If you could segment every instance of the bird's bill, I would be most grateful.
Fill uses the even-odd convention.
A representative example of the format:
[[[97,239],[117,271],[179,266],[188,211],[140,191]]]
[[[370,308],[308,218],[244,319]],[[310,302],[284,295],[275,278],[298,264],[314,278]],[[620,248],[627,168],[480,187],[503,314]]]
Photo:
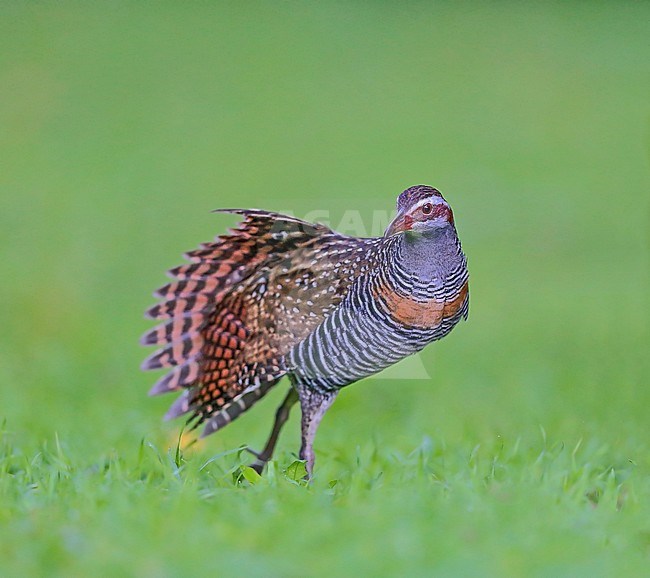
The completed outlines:
[[[387,238],[399,233],[406,231],[411,229],[412,218],[408,215],[402,213],[398,213],[397,215],[389,225],[385,232],[384,237]]]

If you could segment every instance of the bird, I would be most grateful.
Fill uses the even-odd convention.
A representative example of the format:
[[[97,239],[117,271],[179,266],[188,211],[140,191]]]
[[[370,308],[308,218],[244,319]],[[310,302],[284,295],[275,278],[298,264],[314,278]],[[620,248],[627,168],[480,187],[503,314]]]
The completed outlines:
[[[188,424],[193,428],[203,425],[201,438],[222,429],[258,402],[285,376],[289,381],[288,393],[277,410],[269,438],[261,451],[248,450],[256,457],[251,466],[260,474],[271,459],[282,428],[296,402],[301,407],[301,441],[299,459],[304,461],[307,479],[313,476],[315,458],[313,444],[320,422],[342,388],[378,372],[448,335],[461,319],[467,319],[469,308],[469,272],[450,206],[436,187],[417,185],[405,189],[397,198],[397,214],[381,237],[362,238],[338,233],[323,224],[307,222],[292,216],[257,209],[216,209],[240,217],[238,226],[185,254],[186,262],[167,273],[173,280],[153,293],[159,300],[145,315],[159,322],[143,335],[141,344],[158,348],[142,363],[142,370],[169,369],[150,391],[150,395],[181,392],[164,417],[169,420],[189,413]]]

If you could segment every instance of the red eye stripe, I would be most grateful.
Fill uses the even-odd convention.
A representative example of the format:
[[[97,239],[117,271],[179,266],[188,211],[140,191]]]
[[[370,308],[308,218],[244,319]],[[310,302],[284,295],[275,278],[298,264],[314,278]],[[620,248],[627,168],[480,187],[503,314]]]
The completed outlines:
[[[453,224],[454,220],[452,211],[450,207],[444,203],[440,203],[432,206],[432,211],[428,213],[423,209],[427,206],[425,205],[421,208],[422,212],[426,219],[426,220],[430,220],[438,218],[444,218],[449,222]]]
[[[448,222],[453,223],[453,214],[451,209],[448,205],[444,204],[438,204],[433,211],[433,215],[439,218],[445,218]]]

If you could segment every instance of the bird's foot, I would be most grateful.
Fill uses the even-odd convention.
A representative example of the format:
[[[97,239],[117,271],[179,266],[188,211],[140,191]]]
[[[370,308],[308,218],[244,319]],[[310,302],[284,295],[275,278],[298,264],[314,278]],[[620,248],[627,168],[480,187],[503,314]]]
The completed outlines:
[[[248,465],[259,474],[261,475],[264,469],[270,458],[270,456],[268,456],[263,452],[258,452],[248,447],[244,448],[256,458],[256,459]]]
[[[251,454],[256,458],[259,460],[263,459],[262,456],[263,452],[258,452],[247,446],[243,448],[245,449],[244,450]]]
[[[254,462],[250,463],[248,467],[252,468],[252,469],[260,475],[262,475],[262,473],[265,467],[267,462],[259,460],[255,460]]]

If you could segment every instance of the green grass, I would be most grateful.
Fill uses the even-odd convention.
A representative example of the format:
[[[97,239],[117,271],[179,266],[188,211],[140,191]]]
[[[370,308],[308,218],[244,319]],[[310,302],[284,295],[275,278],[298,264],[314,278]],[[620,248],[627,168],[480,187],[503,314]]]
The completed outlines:
[[[647,73],[650,8],[644,3],[296,3],[136,3],[10,2],[0,7],[0,323],[0,557],[4,574],[26,576],[235,574],[257,576],[602,576],[647,574],[650,552],[650,368],[648,363],[650,84]],[[352,209],[369,225],[374,211],[390,210],[400,190],[422,181],[439,187],[452,204],[471,270],[471,319],[418,358],[432,378],[411,380],[408,369],[354,385],[343,392],[324,420],[316,441],[316,478],[310,487],[296,481],[297,414],[289,421],[271,469],[260,479],[247,470],[242,446],[261,447],[286,384],[222,432],[179,451],[179,423],[160,422],[170,399],[145,397],[156,376],[137,370],[145,352],[136,342],[150,324],[141,317],[166,269],[180,263],[180,254],[232,225],[232,218],[209,213],[216,207],[248,206],[295,212],[328,211],[334,226]]]
[[[650,533],[647,526],[648,465],[625,460],[613,464],[613,448],[579,441],[572,447],[540,437],[535,441],[485,439],[483,445],[457,444],[451,447],[427,438],[409,453],[378,448],[375,443],[323,452],[320,473],[310,488],[276,462],[262,478],[242,468],[239,452],[213,457],[185,456],[173,448],[166,452],[145,441],[126,451],[83,463],[57,441],[28,456],[7,444],[2,465],[3,521],[13,532],[3,540],[3,558],[10,556],[24,572],[38,573],[54,568],[66,575],[88,575],[101,566],[107,574],[184,575],[216,568],[219,572],[268,576],[343,575],[361,570],[371,575],[432,574],[461,575],[612,576],[620,570],[619,555],[624,551],[627,568],[644,568],[650,548]]]

